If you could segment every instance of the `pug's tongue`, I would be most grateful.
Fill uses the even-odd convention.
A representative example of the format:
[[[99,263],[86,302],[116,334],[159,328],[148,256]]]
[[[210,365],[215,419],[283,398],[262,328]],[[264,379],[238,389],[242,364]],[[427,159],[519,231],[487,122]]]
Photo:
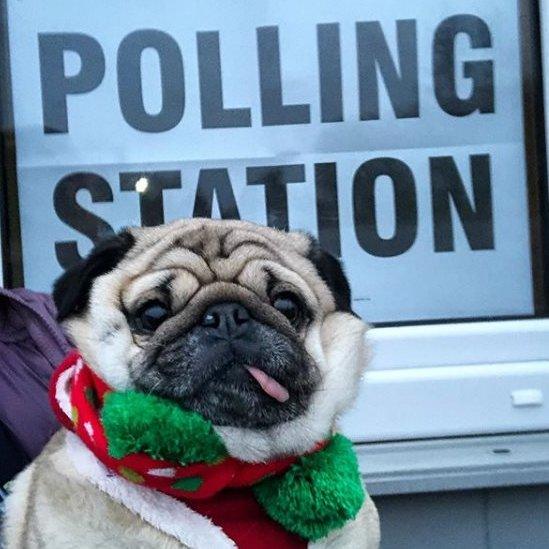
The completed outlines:
[[[252,376],[259,384],[265,393],[281,403],[287,401],[289,398],[288,390],[262,370],[252,366],[247,366],[246,368]]]

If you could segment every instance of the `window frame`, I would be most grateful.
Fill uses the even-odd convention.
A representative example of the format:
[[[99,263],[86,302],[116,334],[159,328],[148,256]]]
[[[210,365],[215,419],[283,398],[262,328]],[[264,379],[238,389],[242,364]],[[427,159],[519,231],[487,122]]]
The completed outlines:
[[[448,322],[477,322],[520,318],[549,317],[549,190],[543,183],[547,176],[545,138],[539,4],[539,0],[514,0],[518,3],[523,106],[524,147],[526,164],[526,177],[528,200],[532,282],[534,301],[534,314],[486,317],[454,317],[450,319],[426,319],[410,321],[379,323],[379,326],[427,325]],[[16,160],[16,146],[10,68],[8,0],[0,0],[0,109],[0,218],[2,225],[2,252],[4,267],[4,287],[24,286],[24,273]]]
[[[342,426],[355,442],[373,442],[472,436],[527,432],[549,431],[549,414],[546,409],[549,396],[549,319],[520,320],[409,326],[371,329],[366,338],[373,358],[364,377],[359,397],[350,411],[342,418]],[[545,401],[542,405],[513,406],[512,395],[514,391],[531,390],[541,391]]]
[[[9,288],[24,286],[23,264],[18,189],[17,182],[15,137],[12,96],[7,0],[0,0],[0,229],[0,239],[2,251],[2,278],[4,287]]]

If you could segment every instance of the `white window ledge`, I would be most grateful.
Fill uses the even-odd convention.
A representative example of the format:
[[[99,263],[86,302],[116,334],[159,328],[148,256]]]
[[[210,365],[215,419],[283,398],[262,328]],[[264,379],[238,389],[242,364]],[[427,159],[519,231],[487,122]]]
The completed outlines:
[[[549,483],[549,432],[499,436],[490,436],[435,440],[360,444],[356,445],[360,468],[369,493],[374,496],[511,486]]]
[[[429,439],[510,433],[549,431],[549,319],[450,324],[374,329],[367,336],[373,356],[357,401],[340,422],[344,432],[356,442],[369,443],[396,440]]]

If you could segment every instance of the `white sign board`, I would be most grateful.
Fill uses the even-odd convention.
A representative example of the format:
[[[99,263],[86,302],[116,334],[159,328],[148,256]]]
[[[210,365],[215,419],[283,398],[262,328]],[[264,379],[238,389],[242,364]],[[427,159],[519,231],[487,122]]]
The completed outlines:
[[[429,0],[368,2],[223,0],[132,2],[99,0],[89,4],[65,0],[13,0],[8,2],[11,59],[25,278],[28,287],[47,291],[56,275],[91,249],[92,241],[125,225],[148,225],[190,216],[239,217],[283,228],[308,230],[318,236],[323,246],[343,259],[352,285],[355,311],[371,322],[533,314],[526,173],[524,158],[517,1]]]

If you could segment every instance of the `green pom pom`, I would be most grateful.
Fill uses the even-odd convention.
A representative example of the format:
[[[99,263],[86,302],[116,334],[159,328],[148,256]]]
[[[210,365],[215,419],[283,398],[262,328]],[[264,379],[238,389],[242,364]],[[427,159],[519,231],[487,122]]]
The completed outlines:
[[[126,392],[113,392],[106,395],[101,417],[107,438],[109,455],[115,458],[121,458],[132,453],[143,452],[153,458],[175,461],[183,465],[200,462],[215,463],[226,457],[227,453],[221,439],[214,430],[212,424],[196,413],[183,410],[173,402],[151,395],[131,391]]]
[[[267,478],[254,487],[255,496],[270,517],[289,530],[308,540],[315,541],[324,537],[332,531],[343,526],[346,522],[354,518],[364,503],[365,495],[362,485],[357,461],[351,442],[341,435],[337,434],[331,440],[327,447],[320,451],[303,457],[282,476]]]

